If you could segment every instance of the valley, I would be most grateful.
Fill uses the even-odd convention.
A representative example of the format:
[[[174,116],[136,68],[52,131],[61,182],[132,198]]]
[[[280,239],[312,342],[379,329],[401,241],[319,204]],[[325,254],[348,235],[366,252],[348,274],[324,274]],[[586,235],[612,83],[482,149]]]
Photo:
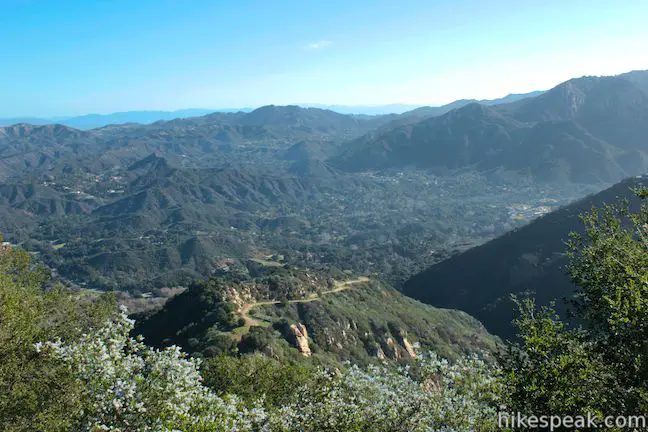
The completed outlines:
[[[99,278],[93,282],[96,288],[144,284],[140,290],[147,290],[146,285],[159,288],[180,282],[174,275],[160,275],[163,266],[170,270],[186,269],[193,277],[208,276],[217,271],[216,260],[235,259],[239,268],[260,248],[284,256],[284,263],[305,267],[327,264],[343,266],[357,273],[376,274],[397,285],[413,272],[467,245],[476,244],[503,233],[592,190],[594,186],[582,185],[549,188],[508,183],[495,184],[480,174],[460,173],[445,178],[417,171],[353,176],[342,174],[333,178],[303,177],[278,174],[252,177],[237,171],[189,170],[153,166],[141,176],[133,178],[132,171],[117,172],[103,180],[91,174],[81,179],[61,177],[58,181],[41,183],[37,192],[20,205],[31,214],[61,211],[38,221],[36,230],[28,229],[29,237],[5,231],[17,243],[28,237],[31,245],[54,267],[61,268],[57,263],[63,260],[70,264],[65,270],[70,281],[90,283],[89,276],[94,270]],[[137,250],[145,250],[149,256],[163,255],[155,270],[158,280],[132,276],[137,269],[121,268]],[[38,194],[59,194],[58,202],[36,203]],[[70,219],[87,234],[80,238],[69,223]],[[144,175],[154,177],[155,186],[141,183]],[[166,159],[156,159],[166,167]],[[115,281],[105,280],[110,273]]]
[[[471,245],[478,244],[522,224],[552,207],[557,207],[605,185],[564,183],[538,184],[528,175],[495,171],[485,173],[461,168],[443,173],[420,170],[401,170],[349,173],[333,168],[321,155],[299,154],[286,161],[283,156],[290,148],[290,138],[274,145],[274,151],[258,145],[250,155],[247,143],[216,154],[206,153],[181,131],[175,138],[174,148],[129,143],[129,151],[110,149],[96,137],[96,150],[86,146],[82,159],[62,157],[25,175],[12,175],[12,181],[5,183],[3,197],[7,214],[0,228],[8,238],[37,253],[69,283],[97,288],[145,291],[183,284],[218,272],[217,260],[234,260],[241,269],[257,249],[283,255],[287,264],[299,266],[338,265],[359,274],[375,274],[397,287],[417,271]],[[311,144],[310,148],[326,148],[343,144]],[[506,209],[517,204],[529,206],[527,210]],[[162,125],[145,127],[154,135]],[[33,133],[47,132],[38,128],[24,130]],[[542,200],[554,200],[548,207]],[[7,167],[7,173],[19,171]],[[131,125],[123,133],[131,133]]]
[[[482,292],[471,292],[471,280],[452,282],[450,276],[421,276],[450,265],[452,275],[478,275],[483,263],[466,262],[467,273],[452,266],[503,238],[520,235],[567,209],[571,203],[648,169],[643,120],[648,114],[648,97],[642,87],[641,73],[611,77],[573,79],[547,91],[479,103],[465,99],[438,109],[421,108],[405,113],[373,116],[340,114],[326,109],[271,105],[244,112],[225,112],[140,124],[112,124],[82,131],[61,125],[16,125],[0,128],[0,228],[9,242],[25,249],[48,268],[58,282],[84,292],[120,292],[121,301],[132,306],[135,314],[156,321],[155,314],[193,297],[197,281],[222,281],[220,300],[212,305],[220,315],[213,329],[177,340],[186,350],[211,353],[242,349],[260,337],[285,356],[287,340],[297,336],[279,325],[286,318],[302,324],[316,345],[323,343],[336,359],[347,356],[327,332],[317,335],[328,314],[343,316],[337,299],[368,295],[341,284],[296,295],[292,290],[309,279],[293,273],[335,274],[336,281],[364,281],[358,286],[395,289],[429,304],[467,311],[482,320],[497,336],[507,337],[510,319],[490,321],[494,313],[479,309],[505,303],[504,295],[522,289],[503,278],[501,287],[484,287],[483,301],[467,304],[460,297],[482,298]],[[269,290],[289,289],[289,298],[253,291],[268,284],[268,273],[294,288],[269,285]],[[379,351],[365,347],[353,357],[364,362]],[[420,327],[402,324],[387,337],[397,341],[399,332]],[[244,302],[232,292],[253,288]],[[151,340],[160,345],[165,338],[155,334]],[[540,246],[529,245],[528,259]],[[427,335],[422,340],[447,340]],[[460,348],[446,348],[448,356]],[[513,271],[507,260],[504,272]],[[628,111],[623,120],[616,113]],[[500,251],[489,258],[502,258]]]
[[[5,1],[0,12],[0,293],[0,432],[379,432],[648,431],[648,121],[647,2],[386,1],[269,2],[265,1]]]

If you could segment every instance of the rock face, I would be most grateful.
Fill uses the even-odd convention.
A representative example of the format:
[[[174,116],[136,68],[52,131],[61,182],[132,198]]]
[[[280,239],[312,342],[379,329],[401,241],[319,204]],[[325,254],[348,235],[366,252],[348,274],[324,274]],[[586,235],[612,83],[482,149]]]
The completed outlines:
[[[384,352],[379,346],[376,351],[375,356],[380,360],[384,360],[386,357]]]
[[[417,356],[411,343],[405,338],[403,340],[403,346],[406,351],[409,355],[410,357],[415,358]]]
[[[304,356],[309,357],[312,355],[309,345],[308,338],[308,332],[305,326],[300,323],[295,324],[291,324],[290,328],[294,335],[296,340],[296,345],[298,349]]]
[[[392,325],[390,329],[377,330],[374,334],[376,346],[369,350],[370,354],[381,360],[385,359],[400,360],[404,358],[416,358],[417,354],[415,350],[415,345],[409,341],[407,331]]]
[[[416,358],[416,353],[411,343],[409,342],[407,338],[407,334],[404,330],[400,329],[398,333],[398,338],[400,343],[403,348],[411,358]]]
[[[388,337],[385,341],[384,351],[387,357],[388,357],[395,360],[400,360],[401,358],[401,354],[399,349],[397,345],[392,337]]]

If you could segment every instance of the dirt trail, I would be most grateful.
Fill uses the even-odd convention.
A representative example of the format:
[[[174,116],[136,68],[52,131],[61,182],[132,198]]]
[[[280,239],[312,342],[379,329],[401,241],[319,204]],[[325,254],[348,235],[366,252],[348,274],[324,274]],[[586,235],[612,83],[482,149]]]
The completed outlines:
[[[287,303],[305,303],[315,301],[321,299],[323,296],[347,290],[351,288],[355,284],[364,283],[369,282],[369,278],[364,276],[342,282],[335,281],[335,288],[327,291],[323,291],[308,298],[302,299],[288,300]],[[240,311],[241,317],[244,319],[245,323],[243,327],[261,326],[262,325],[260,321],[255,319],[249,315],[251,310],[260,306],[280,304],[282,301],[274,300],[270,300],[268,301],[263,301],[247,304],[242,307]]]

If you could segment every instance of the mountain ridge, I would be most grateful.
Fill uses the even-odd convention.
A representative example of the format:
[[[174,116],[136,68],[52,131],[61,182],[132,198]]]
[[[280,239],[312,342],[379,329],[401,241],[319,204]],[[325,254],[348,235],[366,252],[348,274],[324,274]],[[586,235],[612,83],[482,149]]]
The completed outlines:
[[[345,145],[339,154],[329,159],[332,165],[350,172],[403,168],[409,166],[440,169],[464,168],[471,167],[490,169],[497,167],[514,171],[526,166],[540,163],[548,165],[561,166],[559,175],[572,181],[590,181],[598,178],[614,182],[631,175],[640,174],[648,168],[644,161],[648,153],[648,96],[624,77],[585,77],[567,81],[535,97],[521,99],[512,103],[494,105],[490,107],[473,103],[424,120],[390,129],[373,131]],[[550,146],[571,145],[578,141],[594,162],[590,171],[575,152],[555,158]],[[527,157],[519,148],[541,146],[549,150],[541,161]],[[536,125],[541,124],[549,136],[559,137],[560,143],[539,140]],[[543,169],[533,173],[539,181],[546,177]],[[576,129],[565,128],[562,122],[577,122]],[[648,76],[648,71],[637,72],[636,77]],[[481,116],[471,117],[471,113],[481,112]],[[609,149],[601,154],[601,146]],[[608,169],[608,160],[612,161],[612,167]],[[472,121],[461,122],[464,117]]]
[[[93,129],[111,125],[136,124],[150,124],[160,121],[171,121],[177,119],[205,116],[216,113],[247,113],[259,108],[243,107],[241,108],[224,108],[210,109],[194,108],[169,111],[155,110],[138,110],[118,112],[106,114],[87,114],[76,116],[37,117],[36,116],[10,117],[0,118],[0,127],[23,123],[38,125],[57,123],[80,129]],[[405,114],[419,108],[434,108],[421,105],[393,104],[370,106],[354,105],[305,104],[291,104],[286,106],[298,106],[304,108],[315,108],[333,111],[340,114],[351,115],[362,115],[377,116],[393,114]],[[473,102],[490,103],[507,103],[523,97],[527,97],[542,93],[537,91],[524,94],[510,94],[502,98],[491,100],[469,100]],[[438,108],[451,106],[464,100],[453,102]]]
[[[188,351],[208,357],[233,352],[244,353],[256,351],[280,360],[307,358],[321,364],[336,364],[349,360],[364,364],[382,360],[400,361],[410,359],[425,351],[433,349],[451,358],[460,353],[494,349],[499,340],[489,335],[477,321],[462,312],[436,309],[412,300],[378,281],[367,278],[353,278],[334,269],[323,270],[270,267],[261,269],[262,274],[249,281],[235,281],[217,278],[190,286],[186,291],[168,301],[160,310],[146,313],[135,330],[156,346],[176,344]]]
[[[453,253],[484,241],[554,207],[541,202],[545,198],[564,203],[582,193],[644,170],[648,163],[645,151],[630,142],[627,149],[614,146],[575,119],[529,122],[508,113],[551,97],[551,90],[535,98],[526,97],[505,105],[470,103],[436,117],[393,127],[394,116],[350,116],[323,109],[268,105],[248,113],[213,113],[200,117],[80,130],[61,125],[0,127],[0,181],[19,198],[2,200],[2,228],[15,243],[24,242],[72,284],[87,283],[99,288],[106,287],[140,291],[210,276],[222,258],[242,262],[255,253],[285,256],[288,262],[305,267],[326,262],[347,267],[360,275],[378,274],[398,286],[412,274]],[[362,172],[342,169],[334,158],[355,153],[364,148]],[[619,97],[591,99],[611,102],[610,108],[622,105],[624,92],[618,90]],[[530,208],[514,215],[515,202],[525,203]],[[32,184],[33,195],[24,195]],[[642,103],[644,95],[631,99]]]

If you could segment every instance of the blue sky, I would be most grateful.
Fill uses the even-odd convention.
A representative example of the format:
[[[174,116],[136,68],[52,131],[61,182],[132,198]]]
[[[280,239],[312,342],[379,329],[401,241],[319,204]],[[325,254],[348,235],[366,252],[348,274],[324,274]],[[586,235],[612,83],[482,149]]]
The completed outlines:
[[[462,98],[489,98],[547,88],[574,76],[615,74],[635,69],[648,69],[648,24],[648,1],[550,0],[335,0],[317,1],[249,0],[0,0],[0,116],[59,116],[146,109],[224,108],[297,103],[368,105],[398,103],[438,105]]]

